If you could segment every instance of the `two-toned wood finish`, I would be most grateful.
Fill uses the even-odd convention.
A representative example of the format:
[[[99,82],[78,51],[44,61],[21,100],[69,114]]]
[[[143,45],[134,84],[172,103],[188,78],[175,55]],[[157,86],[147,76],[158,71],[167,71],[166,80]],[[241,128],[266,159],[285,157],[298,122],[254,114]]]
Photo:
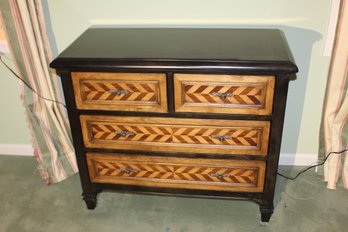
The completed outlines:
[[[219,113],[242,114],[271,115],[272,109],[274,90],[274,86],[275,80],[274,76],[252,76],[230,75],[213,75],[191,74],[175,74],[174,77],[175,101],[175,110],[179,112],[198,112]]]
[[[197,159],[149,156],[142,156],[115,154],[111,155],[88,153],[87,158],[90,177],[92,182],[147,186],[154,187],[179,188],[208,190],[229,191],[262,192],[263,188],[265,171],[265,161],[253,161],[217,160]]]
[[[269,133],[270,123],[265,121],[241,121],[219,120],[197,119],[190,119],[143,117],[119,117],[97,116],[89,116],[84,115],[80,116],[85,146],[91,148],[108,148],[112,149],[145,150],[169,152],[185,152],[221,154],[232,154],[267,155]]]
[[[154,194],[163,194],[230,199],[241,198],[252,200],[260,204],[261,221],[269,221],[273,211],[273,202],[288,87],[290,76],[297,71],[283,33],[274,29],[222,29],[108,28],[90,28],[55,59],[51,64],[61,76],[84,197],[88,209],[95,209],[97,202],[97,194],[106,189]]]
[[[72,73],[76,104],[79,109],[84,109],[89,110],[93,109],[98,110],[109,110],[140,111],[163,112],[167,112],[166,77],[165,79],[165,74],[159,74],[149,73],[145,74],[139,73],[116,73],[74,72]]]

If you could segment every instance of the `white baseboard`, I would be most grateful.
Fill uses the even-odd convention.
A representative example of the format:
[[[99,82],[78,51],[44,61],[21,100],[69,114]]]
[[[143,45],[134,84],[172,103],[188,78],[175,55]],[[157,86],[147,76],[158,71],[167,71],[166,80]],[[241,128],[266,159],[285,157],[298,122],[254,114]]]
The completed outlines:
[[[314,153],[282,153],[280,154],[279,165],[288,166],[286,165],[295,166],[308,166],[318,161],[318,154]]]
[[[32,145],[30,144],[0,144],[0,155],[16,155],[29,156],[33,156],[33,152]]]

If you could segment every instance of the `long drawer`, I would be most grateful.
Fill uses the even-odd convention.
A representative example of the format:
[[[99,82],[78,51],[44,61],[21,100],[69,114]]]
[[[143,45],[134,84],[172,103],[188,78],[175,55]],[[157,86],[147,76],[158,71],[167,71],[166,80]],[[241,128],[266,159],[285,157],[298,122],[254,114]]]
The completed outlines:
[[[202,112],[215,113],[244,114],[267,115],[272,114],[273,98],[274,94],[275,78],[274,76],[245,76],[235,75],[179,74],[174,74],[175,104],[175,110],[178,112]]]
[[[128,111],[138,111],[167,112],[166,75],[164,74],[150,73],[120,73],[72,72],[73,88],[74,86],[76,104],[78,109],[97,110]]]
[[[129,155],[88,153],[87,158],[89,174],[92,182],[97,183],[104,183],[134,185],[153,187],[161,187],[225,191],[258,192],[263,192],[265,169],[265,161],[249,161],[221,160],[199,159],[164,157]]]
[[[123,149],[136,150],[159,151],[203,153],[214,154],[236,154],[267,155],[270,123],[265,121],[245,121],[199,119],[160,118],[148,117],[91,116],[83,115],[80,118],[82,126],[83,136],[85,146],[89,148],[100,148]]]

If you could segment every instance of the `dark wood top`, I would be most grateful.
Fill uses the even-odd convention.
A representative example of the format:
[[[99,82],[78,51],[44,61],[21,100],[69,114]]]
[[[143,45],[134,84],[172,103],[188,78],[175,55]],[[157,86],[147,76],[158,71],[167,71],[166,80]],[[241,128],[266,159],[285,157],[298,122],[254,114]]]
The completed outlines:
[[[178,67],[191,66],[189,67],[214,66],[218,63],[219,68],[236,69],[246,66],[254,65],[254,69],[259,68],[263,69],[272,67],[272,69],[290,73],[297,72],[297,68],[293,61],[289,48],[283,35],[282,31],[274,29],[200,29],[184,28],[182,29],[174,28],[91,28],[86,31],[57,57],[51,64],[51,67],[67,69],[88,65],[97,66],[119,67],[124,68],[129,66],[141,68],[159,66],[172,66]]]

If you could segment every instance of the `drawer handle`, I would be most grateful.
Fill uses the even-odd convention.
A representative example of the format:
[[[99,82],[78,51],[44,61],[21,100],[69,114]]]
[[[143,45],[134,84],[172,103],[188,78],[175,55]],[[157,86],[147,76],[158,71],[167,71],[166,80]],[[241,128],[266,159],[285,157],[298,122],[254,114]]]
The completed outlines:
[[[225,135],[214,134],[210,136],[215,139],[219,139],[221,141],[225,141],[226,139],[230,139],[233,137],[226,135]]]
[[[115,131],[114,133],[117,135],[122,136],[120,137],[132,136],[136,135],[136,133],[129,131]]]
[[[226,93],[216,92],[212,92],[211,94],[216,97],[219,97],[223,100],[227,98],[228,97],[232,97],[235,95],[232,93]]]
[[[230,174],[224,173],[211,173],[209,174],[211,177],[215,177],[221,180],[225,178],[226,177],[230,177]]]
[[[121,170],[120,168],[121,172],[123,172],[127,174],[138,173],[139,171],[139,170],[131,168],[121,168]]]
[[[122,95],[122,94],[126,95],[130,93],[128,90],[110,90],[109,92],[112,94],[114,94],[118,96]]]

